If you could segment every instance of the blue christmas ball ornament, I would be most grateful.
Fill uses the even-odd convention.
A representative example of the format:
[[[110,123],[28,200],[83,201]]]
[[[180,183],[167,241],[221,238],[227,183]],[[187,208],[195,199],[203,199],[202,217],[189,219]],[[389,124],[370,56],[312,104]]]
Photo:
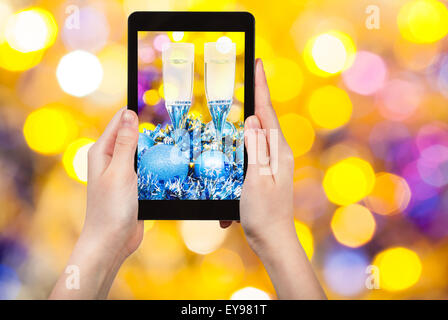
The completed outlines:
[[[225,178],[225,179],[229,176],[231,163],[230,162],[226,155],[220,151],[210,150],[202,153],[196,160],[194,166],[194,171],[196,176],[200,178],[217,179],[221,178]]]
[[[139,154],[139,157],[143,150],[151,148],[154,144],[154,141],[147,135],[143,133],[139,133],[138,146],[138,156]]]
[[[180,150],[177,146],[173,145],[157,144],[144,152],[139,162],[139,169],[142,174],[151,174],[157,177],[161,182],[169,181],[177,178],[183,181],[187,176],[189,168],[189,160]]]

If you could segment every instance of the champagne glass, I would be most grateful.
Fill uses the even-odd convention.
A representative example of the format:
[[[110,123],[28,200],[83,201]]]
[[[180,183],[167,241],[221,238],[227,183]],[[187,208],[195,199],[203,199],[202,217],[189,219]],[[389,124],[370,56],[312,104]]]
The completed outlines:
[[[222,37],[229,41],[221,41],[221,37],[217,42],[205,43],[204,47],[205,83],[205,89],[208,106],[213,122],[215,130],[216,143],[214,149],[222,149],[222,134],[225,123],[231,107],[234,93],[235,72],[236,50],[236,45],[230,39]]]
[[[174,131],[174,139],[176,144],[180,139],[181,135],[181,131],[185,126],[187,115],[192,103],[194,69],[194,45],[190,43],[167,43],[162,47],[163,81],[163,85],[165,101],[165,106],[171,121]]]

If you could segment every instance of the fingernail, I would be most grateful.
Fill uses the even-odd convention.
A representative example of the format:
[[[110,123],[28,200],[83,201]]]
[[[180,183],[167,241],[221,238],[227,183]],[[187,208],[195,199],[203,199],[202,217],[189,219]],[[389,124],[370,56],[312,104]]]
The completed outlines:
[[[125,110],[122,115],[122,117],[121,121],[123,126],[133,126],[135,121],[135,114],[134,112],[129,110]]]
[[[259,120],[257,116],[251,116],[248,121],[249,128],[252,129],[261,129],[261,125]]]

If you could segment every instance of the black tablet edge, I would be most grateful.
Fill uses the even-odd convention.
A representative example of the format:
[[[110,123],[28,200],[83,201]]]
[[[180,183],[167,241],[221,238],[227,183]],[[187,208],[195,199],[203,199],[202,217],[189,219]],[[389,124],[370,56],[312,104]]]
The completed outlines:
[[[212,31],[245,32],[245,88],[244,119],[254,114],[255,68],[255,18],[250,12],[148,12],[138,11],[132,13],[128,19],[128,108],[138,113],[138,31],[199,31],[208,32]],[[239,220],[239,200],[138,200],[138,220]],[[244,147],[244,177],[247,170],[247,151]],[[134,168],[137,173],[137,150],[134,161]],[[196,22],[193,18],[200,20]]]

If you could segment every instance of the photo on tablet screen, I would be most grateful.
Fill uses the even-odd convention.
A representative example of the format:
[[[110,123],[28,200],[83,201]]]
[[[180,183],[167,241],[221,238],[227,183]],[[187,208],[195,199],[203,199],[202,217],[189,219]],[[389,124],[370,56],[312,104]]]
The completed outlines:
[[[240,200],[244,174],[244,32],[166,32],[138,31],[138,96],[139,138],[137,156],[138,190],[139,200]]]

